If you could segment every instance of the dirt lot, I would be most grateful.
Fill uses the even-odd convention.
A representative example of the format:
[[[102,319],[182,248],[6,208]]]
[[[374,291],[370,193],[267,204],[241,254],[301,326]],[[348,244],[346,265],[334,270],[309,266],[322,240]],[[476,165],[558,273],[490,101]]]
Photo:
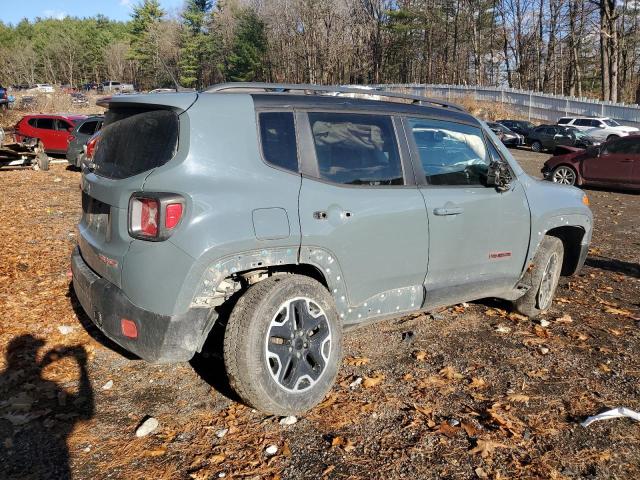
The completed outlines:
[[[218,350],[213,346],[189,364],[157,366],[131,359],[91,328],[69,289],[69,255],[76,241],[75,226],[80,212],[79,174],[55,164],[49,172],[22,170],[0,171],[0,478],[194,478],[542,478],[640,478],[640,424],[625,418],[600,422],[583,429],[578,423],[586,417],[617,405],[640,409],[640,194],[588,190],[596,220],[593,243],[586,267],[579,276],[562,281],[554,307],[542,324],[510,313],[501,302],[485,301],[387,321],[350,332],[345,341],[345,359],[336,387],[323,403],[291,426],[281,425],[279,418],[265,417],[235,402],[226,384]],[[517,150],[516,155],[528,172],[537,175],[546,156]],[[159,428],[150,436],[136,438],[136,427],[149,415],[159,420]],[[349,388],[357,377],[366,379],[361,386]],[[276,455],[266,455],[265,448],[276,445]]]

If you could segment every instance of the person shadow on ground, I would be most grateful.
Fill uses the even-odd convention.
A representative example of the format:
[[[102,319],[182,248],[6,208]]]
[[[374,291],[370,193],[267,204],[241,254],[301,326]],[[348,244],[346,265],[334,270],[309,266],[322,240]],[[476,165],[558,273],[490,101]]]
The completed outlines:
[[[87,351],[81,346],[55,348],[47,351],[38,362],[38,353],[45,343],[42,339],[27,334],[13,338],[8,345],[6,353],[6,369],[0,373],[0,478],[20,479],[50,479],[63,480],[71,478],[67,438],[78,421],[90,419],[94,414],[94,402],[92,386],[86,369]],[[54,362],[66,358],[73,358],[79,369],[79,377],[76,394],[69,393],[65,387],[75,383],[61,384],[43,378],[43,369]]]

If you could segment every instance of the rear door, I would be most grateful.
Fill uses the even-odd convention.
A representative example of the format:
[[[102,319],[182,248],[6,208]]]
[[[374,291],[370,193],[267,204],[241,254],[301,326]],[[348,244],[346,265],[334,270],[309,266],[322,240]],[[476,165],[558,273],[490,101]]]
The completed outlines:
[[[632,176],[634,162],[637,157],[637,149],[638,139],[628,137],[609,142],[603,145],[599,156],[589,157],[584,160],[583,167],[583,175],[586,180],[590,182],[611,183],[629,183]]]
[[[501,158],[494,144],[486,138],[479,126],[416,117],[404,119],[406,134],[412,144],[414,163],[418,178],[419,189],[425,200],[429,222],[429,265],[425,281],[428,306],[451,304],[466,299],[479,298],[509,289],[516,284],[523,267],[530,236],[530,214],[524,188],[515,178],[507,192],[500,192],[485,186],[488,166],[491,160]]]
[[[346,303],[348,307],[365,306],[365,314],[375,315],[419,308],[420,304],[404,305],[382,301],[375,311],[367,311],[367,301],[378,295],[394,303],[391,296],[384,293],[394,291],[394,297],[414,288],[422,301],[422,285],[427,268],[428,250],[428,225],[424,202],[416,187],[406,148],[401,145],[397,133],[401,125],[389,115],[373,113],[323,112],[313,111],[306,113],[299,113],[297,123],[302,143],[302,161],[304,174],[300,194],[300,218],[303,246],[316,246],[327,250],[337,261],[343,274],[347,292]],[[359,320],[349,317],[350,308],[344,313],[346,322]]]
[[[36,120],[35,127],[33,131],[35,137],[42,141],[46,151],[54,150],[58,150],[58,140],[56,136],[55,123],[55,119],[48,117],[38,117]]]

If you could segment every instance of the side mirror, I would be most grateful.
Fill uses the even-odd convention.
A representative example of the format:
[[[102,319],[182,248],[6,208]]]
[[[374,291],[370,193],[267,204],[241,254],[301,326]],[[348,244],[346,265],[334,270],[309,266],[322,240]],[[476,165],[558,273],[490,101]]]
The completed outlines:
[[[497,191],[502,192],[506,191],[510,189],[512,179],[510,170],[506,162],[500,161],[492,161],[489,165],[487,173],[487,178],[486,185],[489,187],[494,187]]]
[[[596,146],[590,146],[589,148],[588,146],[586,153],[587,153],[589,157],[599,157],[601,152],[600,151],[600,147]]]

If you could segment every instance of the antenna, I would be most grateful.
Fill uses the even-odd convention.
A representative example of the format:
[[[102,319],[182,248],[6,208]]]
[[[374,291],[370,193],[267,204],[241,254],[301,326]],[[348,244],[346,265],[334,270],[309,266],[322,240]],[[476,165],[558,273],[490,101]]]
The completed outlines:
[[[182,91],[182,87],[181,87],[172,73],[165,63],[161,56],[159,54],[157,58],[160,60],[160,61],[167,74],[170,76],[175,86],[176,92]]]

